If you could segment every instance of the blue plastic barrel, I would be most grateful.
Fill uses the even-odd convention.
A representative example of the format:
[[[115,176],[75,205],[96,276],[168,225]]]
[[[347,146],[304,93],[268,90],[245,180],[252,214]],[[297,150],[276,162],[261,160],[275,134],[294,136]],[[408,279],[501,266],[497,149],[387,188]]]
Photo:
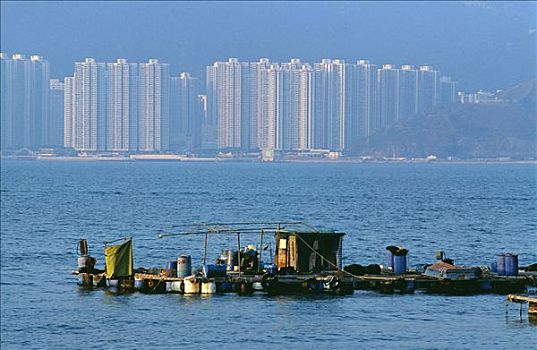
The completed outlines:
[[[505,254],[498,254],[496,257],[496,265],[497,273],[500,275],[505,275]]]
[[[393,269],[394,265],[394,255],[392,251],[388,250],[387,251],[387,267]]]
[[[402,274],[406,273],[407,269],[407,262],[406,255],[394,255],[393,272],[396,274]]]
[[[192,273],[191,256],[189,255],[181,255],[177,260],[177,267],[176,265],[177,273],[177,277],[183,277],[183,278],[191,275]]]
[[[507,253],[509,254],[505,254],[505,275],[510,276],[517,276],[518,274],[518,255]]]
[[[169,276],[176,276],[177,274],[177,269],[178,261],[176,260],[171,260],[173,261],[168,261],[166,268],[169,273]]]

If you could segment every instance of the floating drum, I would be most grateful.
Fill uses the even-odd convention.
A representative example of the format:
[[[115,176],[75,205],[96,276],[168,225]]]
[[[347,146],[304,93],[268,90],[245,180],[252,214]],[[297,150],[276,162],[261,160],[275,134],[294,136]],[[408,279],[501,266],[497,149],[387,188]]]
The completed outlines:
[[[510,276],[517,276],[518,274],[518,255],[516,255],[508,253],[509,254],[505,254],[505,263],[504,267],[505,275]]]
[[[197,278],[186,278],[184,281],[184,294],[199,294],[200,292],[200,283],[195,279]]]
[[[119,280],[117,279],[107,279],[107,283],[106,281],[107,287],[119,287]]]
[[[142,279],[135,278],[134,282],[134,286],[135,290],[137,290],[141,291],[145,289],[147,287],[145,281]]]
[[[85,272],[87,271],[91,272],[94,268],[95,263],[95,259],[92,257],[88,255],[83,255],[85,256],[79,256],[77,259],[78,264],[78,268],[80,272]]]
[[[500,275],[505,275],[505,254],[498,254],[496,257],[496,265],[497,273]]]
[[[398,250],[399,248],[395,246],[388,246],[386,247],[387,253],[387,266],[388,268],[393,270],[394,264],[394,252]]]
[[[252,285],[253,290],[256,291],[262,291],[264,290],[263,286],[261,282],[253,282]]]
[[[170,291],[173,292],[179,293],[183,292],[183,281],[172,281],[170,287]]]
[[[177,267],[176,265],[177,273],[177,277],[183,277],[183,278],[191,275],[192,273],[191,256],[189,255],[181,255],[177,260]]]
[[[207,282],[203,282],[201,286],[201,293],[204,294],[215,294],[216,292],[216,283],[213,281],[209,281]]]
[[[394,256],[394,261],[393,272],[396,274],[402,274],[406,273],[407,269],[406,259],[406,255],[402,255],[404,256]]]

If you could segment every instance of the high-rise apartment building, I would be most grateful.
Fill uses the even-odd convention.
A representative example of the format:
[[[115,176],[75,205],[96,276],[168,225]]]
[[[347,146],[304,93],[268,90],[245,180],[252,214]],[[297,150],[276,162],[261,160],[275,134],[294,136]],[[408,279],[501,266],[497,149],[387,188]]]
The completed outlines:
[[[311,105],[312,98],[311,94],[312,76],[312,71],[310,65],[301,63],[300,59],[294,58],[288,63],[283,63],[280,65],[281,69],[279,89],[280,89],[278,102],[280,107],[279,120],[277,127],[278,135],[278,148],[284,150],[302,150],[310,148],[310,133],[312,106]]]
[[[346,64],[345,91],[346,100],[345,105],[345,149],[351,147],[360,139],[369,136],[378,127],[377,116],[377,67],[366,60],[358,60],[356,64]]]
[[[261,69],[260,73],[258,89],[258,131],[257,135],[258,141],[258,148],[265,150],[281,148],[279,142],[280,121],[281,105],[281,67],[277,64],[271,64],[270,66]]]
[[[418,113],[426,113],[431,112],[438,102],[438,94],[439,72],[434,70],[432,66],[424,65],[419,67],[418,76]]]
[[[202,114],[200,114],[199,97],[200,88],[198,79],[190,76],[190,73],[182,73],[177,77],[172,77],[170,83],[170,149],[174,151],[179,151],[183,152],[197,150],[201,148],[201,138]]]
[[[49,97],[49,63],[40,56],[32,55],[29,59],[21,54],[14,54],[10,59],[6,54],[1,54],[1,131],[1,149],[18,149],[23,148],[36,149],[47,144],[49,122],[48,117],[49,109],[48,105]]]
[[[455,86],[446,80],[442,79],[442,97],[439,96],[439,87],[436,77],[438,73],[428,66],[423,66],[418,70],[409,65],[404,65],[399,69],[389,63],[379,68],[363,59],[354,64],[346,64],[340,60],[325,59],[311,66],[294,59],[287,63],[270,63],[267,58],[255,62],[240,62],[236,59],[230,59],[226,62],[216,62],[207,68],[207,94],[208,116],[203,129],[214,123],[218,130],[218,148],[249,150],[253,149],[274,150],[328,149],[334,151],[348,151],[360,139],[371,135],[380,129],[387,128],[402,119],[411,117],[425,108],[432,108],[442,101],[449,101]]]
[[[345,103],[346,99],[345,90],[345,63],[340,60],[323,59],[321,63],[314,64],[313,73],[313,106],[312,129],[312,148],[327,149],[339,151],[343,150],[345,146]]]
[[[207,90],[208,98],[213,101],[209,103],[209,113],[212,119],[216,120],[218,131],[217,135],[218,139],[218,148],[223,149],[241,149],[243,144],[241,139],[243,126],[242,122],[241,65],[236,58],[231,58],[226,62],[215,62],[212,67],[207,69]]]
[[[74,133],[74,145],[75,149],[86,152],[103,151],[107,150],[107,135],[106,131],[107,117],[107,86],[106,65],[103,63],[98,63],[92,58],[86,58],[84,62],[75,62],[74,81],[75,105],[74,122],[75,126]]]
[[[75,63],[74,77],[65,77],[64,120],[64,145],[85,152],[98,152],[102,151],[117,152],[156,152],[169,150],[169,65],[160,63],[155,59],[150,59],[148,63],[129,63],[124,59],[119,59],[113,63],[99,63],[91,58],[86,58],[84,62]]]
[[[47,137],[44,143],[47,146],[55,148],[59,148],[63,147],[64,141],[64,83],[59,81],[58,79],[50,79],[49,105],[48,124],[46,133]]]
[[[378,70],[379,107],[380,123],[380,128],[386,128],[399,120],[399,100],[400,96],[399,91],[400,85],[399,80],[400,70],[395,68],[394,64],[384,64],[382,68]]]
[[[76,148],[76,105],[75,82],[75,77],[65,77],[64,80],[64,139],[63,146],[69,148]]]
[[[147,152],[164,151],[169,149],[169,64],[161,63],[156,59],[149,59],[148,63],[141,63],[139,73],[139,92],[138,147],[139,151]]]
[[[418,113],[418,72],[411,65],[403,65],[399,71],[399,119],[408,119]]]
[[[209,120],[209,100],[207,95],[203,94],[198,94],[197,99],[198,115],[200,116],[201,122],[201,143],[200,148],[203,150],[217,150],[217,125],[215,121]]]
[[[457,83],[451,80],[451,78],[447,76],[442,76],[439,80],[439,92],[438,105],[444,106],[448,106],[456,103],[457,99]]]
[[[107,100],[106,104],[107,108],[106,114],[107,114],[106,124],[107,150],[118,152],[136,151],[138,148],[138,64],[134,63],[129,63],[124,59],[119,59],[114,63],[106,63],[107,73]]]

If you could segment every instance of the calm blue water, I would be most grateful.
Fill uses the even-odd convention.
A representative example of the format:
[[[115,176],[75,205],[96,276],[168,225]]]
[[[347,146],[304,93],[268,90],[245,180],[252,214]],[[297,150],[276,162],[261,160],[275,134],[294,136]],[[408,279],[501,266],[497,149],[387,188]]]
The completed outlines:
[[[522,164],[346,164],[134,163],[1,161],[1,349],[86,348],[234,348],[238,347],[274,348],[289,344],[294,348],[483,348],[532,348],[537,340],[537,327],[529,322],[526,312],[521,320],[514,305],[506,318],[503,296],[491,295],[460,297],[413,295],[380,295],[373,292],[360,292],[344,297],[296,297],[240,296],[188,297],[177,295],[110,295],[103,291],[88,292],[80,290],[70,272],[76,267],[76,243],[79,238],[87,238],[98,265],[103,263],[103,242],[125,236],[134,236],[135,266],[163,266],[165,261],[182,253],[192,253],[195,265],[200,263],[202,241],[196,237],[156,239],[158,231],[173,232],[172,225],[208,221],[244,221],[303,220],[319,227],[348,232],[344,242],[344,263],[384,263],[386,245],[404,245],[410,249],[410,263],[426,263],[433,260],[435,251],[441,249],[460,264],[488,264],[497,252],[518,252],[521,265],[537,262],[537,166]],[[209,241],[209,257],[214,257],[221,248],[234,247],[234,239],[215,238]]]

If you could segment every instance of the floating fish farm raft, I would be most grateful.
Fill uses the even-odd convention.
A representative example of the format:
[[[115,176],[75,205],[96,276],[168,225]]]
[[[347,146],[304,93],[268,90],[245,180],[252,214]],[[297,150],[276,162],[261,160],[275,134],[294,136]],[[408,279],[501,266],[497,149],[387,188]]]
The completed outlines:
[[[340,294],[351,294],[356,290],[369,290],[384,293],[412,293],[416,291],[437,294],[463,295],[485,293],[509,294],[526,292],[529,288],[537,286],[536,263],[524,269],[518,266],[518,256],[511,254],[499,254],[491,267],[458,266],[440,250],[431,264],[408,269],[407,260],[408,249],[389,245],[386,249],[387,261],[386,266],[374,264],[363,266],[356,263],[342,267],[343,232],[323,231],[301,222],[281,223],[238,223],[189,225],[181,232],[157,235],[159,239],[195,235],[203,239],[202,268],[192,268],[191,255],[182,255],[158,268],[134,268],[131,237],[104,244],[105,265],[103,270],[95,267],[96,260],[89,253],[87,241],[81,238],[78,248],[78,268],[72,272],[78,276],[78,284],[85,288],[93,289],[104,288],[117,293],[123,292],[201,294],[236,293],[241,294],[266,293],[271,295],[321,293]],[[207,263],[207,245],[210,237],[215,235],[227,235],[235,249],[223,249],[213,262]],[[241,246],[241,237],[257,235],[255,245]]]

